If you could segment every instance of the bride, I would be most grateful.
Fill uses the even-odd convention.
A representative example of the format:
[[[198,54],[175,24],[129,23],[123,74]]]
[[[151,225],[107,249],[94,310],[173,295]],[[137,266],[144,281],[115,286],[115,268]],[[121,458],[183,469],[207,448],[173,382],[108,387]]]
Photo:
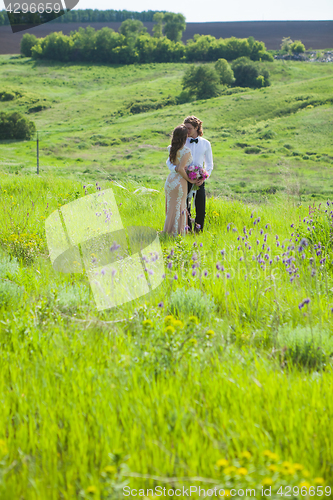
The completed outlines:
[[[176,171],[171,172],[168,177],[165,184],[166,208],[166,217],[164,225],[163,232],[177,236],[177,234],[186,234],[188,226],[187,221],[188,216],[186,203],[188,187],[187,182],[194,183],[194,181],[189,179],[185,171],[185,167],[189,166],[192,162],[192,156],[189,148],[185,147],[188,132],[185,125],[179,125],[174,129],[172,137],[171,146],[168,146],[170,162],[177,166]]]

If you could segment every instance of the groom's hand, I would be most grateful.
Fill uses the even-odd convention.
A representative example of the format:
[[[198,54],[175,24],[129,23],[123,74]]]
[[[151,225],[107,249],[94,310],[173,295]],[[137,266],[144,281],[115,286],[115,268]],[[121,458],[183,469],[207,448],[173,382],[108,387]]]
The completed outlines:
[[[199,186],[200,186],[204,183],[204,179],[200,179],[200,180],[195,181],[195,184]]]

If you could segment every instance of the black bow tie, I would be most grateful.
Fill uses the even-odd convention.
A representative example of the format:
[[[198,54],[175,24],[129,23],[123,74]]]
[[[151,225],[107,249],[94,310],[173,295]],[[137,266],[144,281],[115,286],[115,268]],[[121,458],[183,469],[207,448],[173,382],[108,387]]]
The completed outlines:
[[[192,142],[198,143],[198,138],[195,139],[191,138],[190,143],[194,143]]]

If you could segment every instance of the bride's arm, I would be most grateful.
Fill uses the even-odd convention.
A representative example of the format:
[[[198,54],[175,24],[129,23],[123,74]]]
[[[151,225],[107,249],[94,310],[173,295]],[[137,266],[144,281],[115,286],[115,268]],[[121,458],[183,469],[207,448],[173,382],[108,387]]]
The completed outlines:
[[[176,170],[184,179],[193,184],[196,181],[189,179],[185,171],[185,168],[186,164],[190,157],[191,153],[189,152],[183,155],[179,164],[176,168]]]

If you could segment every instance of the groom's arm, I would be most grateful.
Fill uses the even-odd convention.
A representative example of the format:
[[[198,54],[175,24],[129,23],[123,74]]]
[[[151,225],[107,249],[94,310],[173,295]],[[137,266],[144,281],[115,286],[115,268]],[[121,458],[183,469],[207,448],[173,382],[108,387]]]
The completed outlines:
[[[208,142],[207,147],[205,153],[205,169],[209,176],[209,178],[211,174],[213,169],[213,159],[212,150],[210,142]]]
[[[173,172],[176,170],[176,166],[172,163],[171,162],[169,156],[166,162],[167,165],[170,171]]]

